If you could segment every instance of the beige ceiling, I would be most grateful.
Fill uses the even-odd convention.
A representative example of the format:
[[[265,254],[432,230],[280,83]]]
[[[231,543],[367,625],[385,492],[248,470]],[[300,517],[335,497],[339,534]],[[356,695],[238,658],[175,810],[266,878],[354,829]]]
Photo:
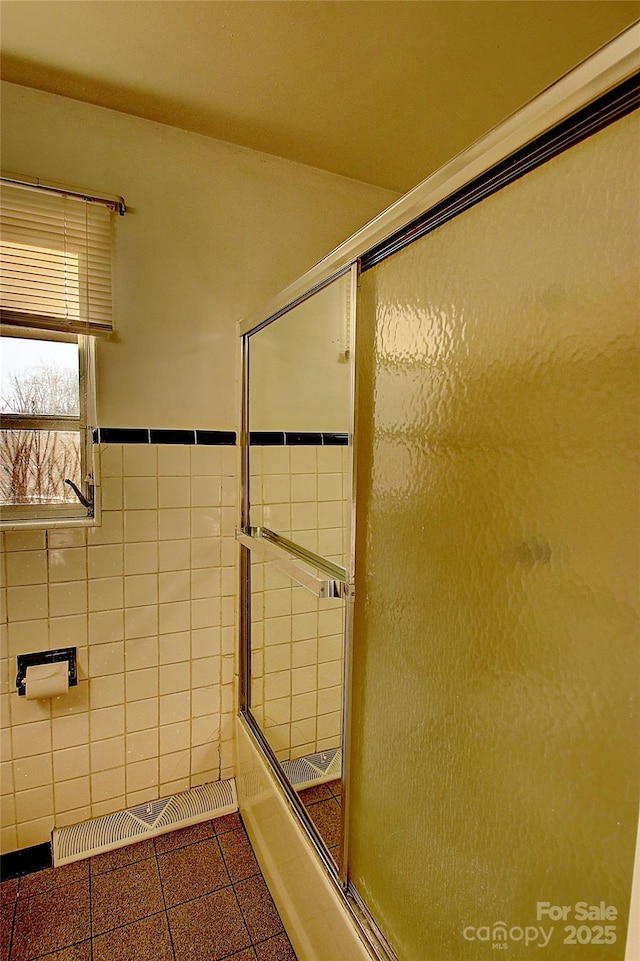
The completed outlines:
[[[490,0],[234,0],[2,0],[0,43],[3,79],[187,129],[399,191],[410,188],[640,16],[640,3],[629,0]]]

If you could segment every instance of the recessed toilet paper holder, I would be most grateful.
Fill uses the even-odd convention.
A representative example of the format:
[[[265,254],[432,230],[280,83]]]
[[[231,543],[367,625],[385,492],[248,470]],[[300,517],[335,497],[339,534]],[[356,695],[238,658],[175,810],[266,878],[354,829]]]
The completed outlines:
[[[77,677],[77,661],[76,657],[77,651],[76,647],[61,649],[22,654],[17,655],[17,668],[16,685],[19,696],[25,696],[26,690],[26,680],[27,668],[31,666],[57,663],[63,661],[68,661],[68,686],[76,686],[78,682]]]

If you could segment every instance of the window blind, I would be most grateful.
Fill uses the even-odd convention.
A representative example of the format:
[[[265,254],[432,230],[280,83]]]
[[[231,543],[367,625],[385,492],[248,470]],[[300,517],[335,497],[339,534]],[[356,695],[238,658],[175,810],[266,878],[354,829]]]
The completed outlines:
[[[112,257],[113,205],[39,187],[12,183],[2,180],[0,184],[0,317],[3,322],[26,327],[92,334],[109,333],[112,329],[112,289],[111,266]]]

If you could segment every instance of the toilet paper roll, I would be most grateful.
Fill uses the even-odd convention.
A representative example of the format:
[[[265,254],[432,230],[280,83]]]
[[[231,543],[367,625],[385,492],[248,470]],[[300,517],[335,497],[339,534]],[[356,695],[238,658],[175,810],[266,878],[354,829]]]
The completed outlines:
[[[68,678],[69,664],[67,660],[54,663],[28,666],[26,671],[25,690],[25,695],[27,699],[47,698],[68,693]]]

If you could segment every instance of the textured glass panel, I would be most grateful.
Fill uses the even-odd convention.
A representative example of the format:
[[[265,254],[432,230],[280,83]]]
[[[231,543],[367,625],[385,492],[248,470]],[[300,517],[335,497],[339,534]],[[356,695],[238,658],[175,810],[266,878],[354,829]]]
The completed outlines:
[[[401,961],[452,961],[495,956],[494,944],[512,958],[540,957],[623,959],[638,808],[638,450],[639,378],[637,333],[640,199],[639,117],[633,114],[567,152],[363,275],[358,308],[358,523],[349,874]]]

